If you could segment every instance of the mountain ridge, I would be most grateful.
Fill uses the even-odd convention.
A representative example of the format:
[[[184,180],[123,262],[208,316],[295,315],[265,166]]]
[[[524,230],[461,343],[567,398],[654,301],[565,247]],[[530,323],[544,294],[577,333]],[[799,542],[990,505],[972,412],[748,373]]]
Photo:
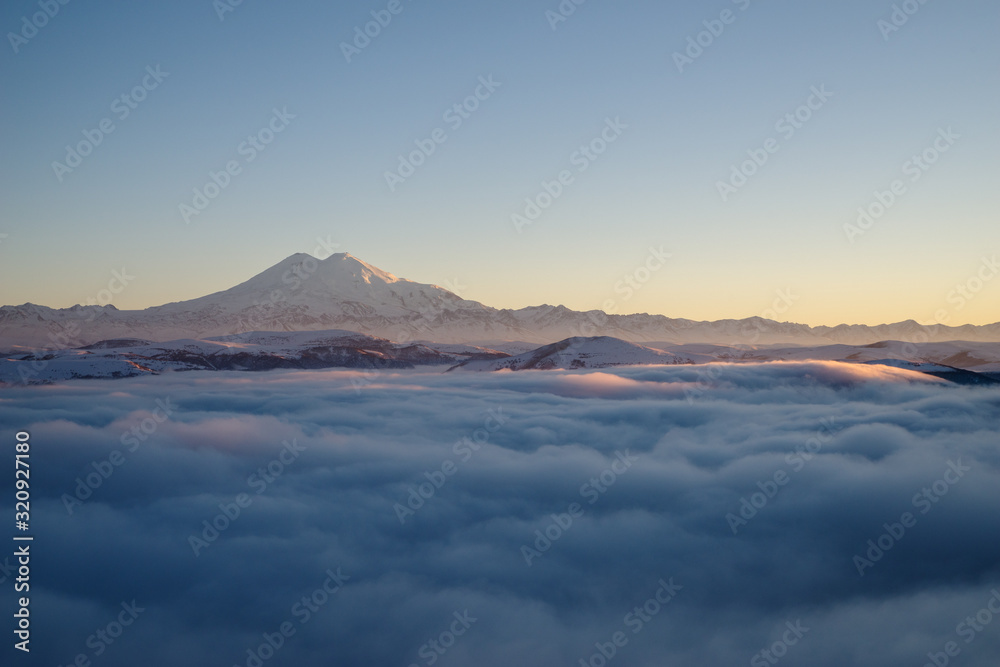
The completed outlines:
[[[869,344],[884,340],[904,340],[909,342],[961,340],[1000,343],[1000,324],[951,326],[921,325],[912,319],[893,324],[817,326],[775,321],[759,317],[702,321],[644,313],[617,316],[598,310],[576,311],[561,305],[530,306],[519,309],[497,309],[459,296],[443,287],[400,278],[345,252],[318,259],[306,253],[296,253],[233,287],[189,300],[172,302],[139,310],[121,310],[110,304],[56,309],[30,303],[0,307],[0,350],[77,347],[108,339],[131,338],[151,340],[201,339],[254,331],[311,331],[341,329],[403,342],[424,339],[441,343],[466,344],[517,340],[541,345],[579,336],[610,336],[631,342],[709,343],[731,345],[818,344],[822,343]]]

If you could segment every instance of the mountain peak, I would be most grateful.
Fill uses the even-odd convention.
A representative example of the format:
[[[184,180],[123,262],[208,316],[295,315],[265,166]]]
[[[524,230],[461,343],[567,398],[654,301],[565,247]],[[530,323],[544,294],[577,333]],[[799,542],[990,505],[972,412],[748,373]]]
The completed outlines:
[[[190,317],[191,312],[203,313],[194,317],[199,331],[203,328],[210,335],[228,334],[245,330],[304,330],[335,327],[362,331],[387,326],[387,322],[402,322],[391,326],[393,336],[415,321],[426,328],[444,313],[460,309],[477,311],[488,310],[476,302],[466,302],[444,289],[399,278],[343,251],[321,259],[306,253],[293,254],[249,279],[229,289],[185,302],[167,304],[151,310],[175,313],[174,322]]]
[[[910,340],[924,331],[934,341],[961,340],[1000,341],[1000,324],[956,328],[939,325],[925,328],[913,321],[874,327],[855,325],[820,327],[775,322],[761,318],[700,322],[645,314],[595,316],[596,311],[585,313],[554,305],[498,310],[460,296],[443,288],[399,278],[344,251],[321,259],[306,253],[295,253],[234,287],[194,299],[152,307],[142,311],[119,311],[113,306],[80,306],[64,310],[29,304],[0,307],[0,344],[8,349],[20,345],[40,347],[51,344],[51,332],[71,325],[79,329],[77,340],[81,345],[106,339],[139,338],[151,341],[226,335],[248,331],[298,331],[343,329],[400,341],[419,340],[454,343],[508,340],[545,343],[587,333],[637,341],[722,345],[745,341],[747,328],[756,331],[754,345],[825,343],[866,344],[889,339]],[[596,338],[581,342],[584,354],[608,355],[612,340]],[[629,349],[630,358],[657,354]],[[592,363],[580,355],[580,363]]]
[[[370,284],[373,276],[386,283],[394,283],[402,281],[394,275],[378,268],[349,253],[334,253],[320,262],[322,267],[330,267],[339,272],[343,271],[359,277],[365,282]]]
[[[369,284],[374,277],[385,283],[401,282],[399,278],[346,252],[332,254],[324,259],[320,259],[308,253],[300,252],[291,255],[258,274],[242,285],[250,284],[257,290],[264,284],[281,283],[287,286],[296,277],[300,280],[305,280],[314,276],[319,276],[340,282],[351,282],[352,277]]]

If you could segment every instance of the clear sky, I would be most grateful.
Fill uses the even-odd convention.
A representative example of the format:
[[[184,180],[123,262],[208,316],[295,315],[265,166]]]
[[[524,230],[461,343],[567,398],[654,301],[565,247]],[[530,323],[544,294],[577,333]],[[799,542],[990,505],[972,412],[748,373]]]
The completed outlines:
[[[909,1],[893,21],[892,1],[778,2],[756,0],[585,2],[558,22],[559,1],[489,3],[410,0],[352,3],[183,0],[167,3],[69,1],[50,18],[39,14],[48,1],[9,0],[0,8],[2,111],[0,235],[0,303],[68,306],[95,297],[123,267],[133,279],[112,301],[118,308],[140,308],[226,289],[296,252],[318,251],[317,237],[400,277],[460,287],[460,295],[501,308],[553,303],[586,310],[614,299],[617,312],[648,312],[701,320],[761,315],[785,289],[795,297],[781,319],[817,324],[931,321],[941,311],[952,324],[1000,321],[1000,276],[982,262],[1000,252],[996,182],[1000,152],[1000,5],[994,0]],[[645,264],[653,246],[672,257],[628,298],[619,281]],[[565,170],[563,190],[536,219],[517,230],[511,216],[524,211]],[[385,173],[436,136],[440,141],[413,174],[389,186]],[[181,211],[230,161],[237,171],[197,215]],[[751,155],[765,163],[724,197],[718,185]],[[374,17],[387,23],[347,55],[344,48]],[[877,191],[888,205],[885,214],[857,228],[859,207],[879,209]],[[479,91],[465,111],[445,113]],[[592,155],[577,152],[603,135]],[[83,141],[85,157],[66,156]],[[909,162],[926,151],[933,164]]]

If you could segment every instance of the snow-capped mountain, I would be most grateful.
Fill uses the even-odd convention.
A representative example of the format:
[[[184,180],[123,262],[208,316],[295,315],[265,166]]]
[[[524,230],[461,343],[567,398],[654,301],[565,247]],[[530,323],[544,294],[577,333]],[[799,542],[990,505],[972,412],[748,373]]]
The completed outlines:
[[[399,278],[370,265],[347,253],[334,254],[323,261],[301,252],[286,259],[243,283],[224,291],[188,301],[171,303],[143,311],[154,315],[168,313],[174,315],[195,312],[217,311],[229,315],[237,314],[248,321],[271,320],[279,321],[284,325],[273,330],[299,330],[297,316],[307,325],[317,318],[353,318],[359,322],[405,319],[415,314],[431,314],[446,310],[483,311],[485,307],[473,301],[466,301],[439,286],[422,284]]]
[[[404,342],[434,331],[432,325],[453,317],[481,318],[491,310],[473,301],[467,301],[442,288],[400,279],[343,252],[320,261],[306,254],[295,254],[233,288],[191,300],[171,303],[138,311],[119,310],[113,306],[78,306],[59,310],[31,304],[0,307],[0,349],[15,347],[62,347],[83,345],[106,339],[127,337],[152,340],[199,339],[252,331],[308,331],[340,329],[369,334]]]
[[[754,318],[701,322],[650,314],[608,315],[600,311],[578,312],[562,306],[541,305],[514,310],[493,308],[461,297],[441,287],[401,279],[343,252],[321,260],[297,253],[237,286],[203,297],[135,311],[120,310],[112,306],[75,306],[60,310],[32,304],[0,307],[0,351],[73,348],[109,339],[132,338],[151,340],[202,339],[254,331],[311,331],[341,329],[384,338],[400,343],[426,339],[438,343],[498,345],[507,340],[535,346],[579,336],[609,336],[636,343],[747,345],[819,345],[833,343],[860,345],[891,339],[916,342],[925,336],[931,341],[1000,341],[1000,323],[982,326],[924,326],[912,321],[878,326],[848,325],[818,327]]]

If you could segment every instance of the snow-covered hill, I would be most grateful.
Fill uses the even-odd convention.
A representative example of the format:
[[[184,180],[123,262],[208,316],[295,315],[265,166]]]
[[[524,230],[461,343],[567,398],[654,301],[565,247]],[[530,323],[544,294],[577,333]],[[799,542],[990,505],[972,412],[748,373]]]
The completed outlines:
[[[650,347],[701,360],[734,361],[793,361],[822,360],[856,362],[872,362],[889,359],[917,363],[930,363],[984,373],[1000,373],[1000,343],[957,341],[913,344],[895,340],[888,340],[866,345],[846,345],[842,344],[792,347],[774,346],[734,347],[698,344],[675,345],[668,343],[650,343]]]
[[[462,370],[477,371],[516,370],[587,369],[629,365],[686,364],[695,363],[692,359],[608,337],[574,337],[512,357],[492,360],[469,360],[457,367]]]
[[[1000,373],[991,371],[1000,369],[1000,365],[987,359],[1000,360],[1000,343],[930,343],[919,346],[890,342],[864,346],[835,345],[818,347],[740,349],[714,345],[692,344],[677,346],[663,345],[661,350],[607,337],[578,337],[568,339],[508,358],[469,360],[452,369],[472,371],[580,369],[592,369],[631,365],[643,365],[777,362],[821,360],[886,366],[922,373],[960,384],[992,385],[1000,384]],[[972,366],[975,370],[926,360],[930,357]]]
[[[847,345],[805,346],[790,347],[768,346],[739,348],[700,344],[673,345],[669,344],[651,344],[655,348],[691,358],[700,363],[715,361],[728,362],[809,361],[836,361],[888,366],[921,372],[961,384],[1000,384],[1000,343],[955,341],[951,342],[912,344],[899,341],[883,341],[878,343],[858,346]]]
[[[111,305],[56,309],[30,304],[0,307],[0,352],[77,347],[108,339],[133,338],[152,340],[201,339],[253,331],[311,331],[341,329],[402,342],[430,339],[438,343],[499,345],[509,341],[538,345],[580,336],[609,336],[636,343],[663,342],[671,345],[694,343],[728,346],[755,345],[821,345],[833,343],[863,345],[885,340],[932,340],[1000,341],[1000,323],[981,326],[924,326],[912,321],[876,326],[852,325],[816,327],[757,318],[703,322],[647,314],[607,315],[600,311],[579,312],[561,306],[541,305],[514,310],[493,308],[462,298],[441,287],[401,279],[343,252],[320,261],[306,254],[294,255],[235,287],[202,297],[136,311],[120,310]]]
[[[883,359],[865,362],[870,365],[878,365],[920,372],[959,384],[978,385],[1000,385],[1000,379],[995,378],[994,374],[980,373],[955,367],[951,367],[929,362],[918,362],[895,359]]]
[[[71,379],[128,377],[175,371],[206,370],[228,370],[259,371],[281,368],[290,369],[349,368],[378,369],[401,369],[424,365],[439,365],[446,368],[468,360],[486,360],[506,357],[506,353],[469,346],[445,351],[418,344],[398,344],[387,340],[346,331],[335,330],[318,332],[251,332],[207,339],[184,339],[159,343],[135,339],[119,339],[103,341],[81,348],[42,353],[18,354],[0,360],[0,383],[37,384]]]
[[[1000,343],[931,343],[915,346],[893,341],[865,346],[832,345],[817,347],[773,348],[739,348],[702,344],[644,346],[609,337],[575,337],[515,354],[465,344],[402,343],[342,330],[311,332],[249,332],[216,337],[158,342],[132,338],[105,340],[84,347],[47,352],[16,353],[0,359],[0,384],[31,384],[90,378],[116,378],[191,370],[216,370],[263,371],[275,369],[357,368],[366,369],[405,369],[420,366],[439,366],[442,371],[563,370],[610,368],[615,366],[781,362],[815,360],[882,365],[924,373],[961,384],[1000,384]]]

